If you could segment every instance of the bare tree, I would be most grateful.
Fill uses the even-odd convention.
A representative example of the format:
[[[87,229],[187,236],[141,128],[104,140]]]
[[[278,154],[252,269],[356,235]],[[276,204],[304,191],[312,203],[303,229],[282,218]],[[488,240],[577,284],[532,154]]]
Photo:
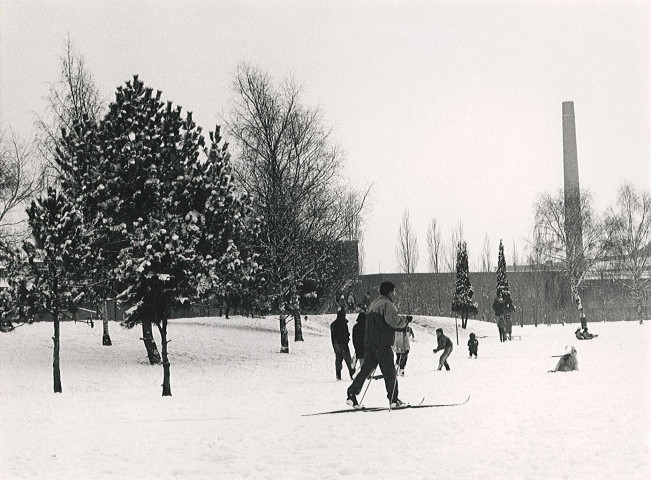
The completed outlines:
[[[445,249],[445,267],[448,272],[455,272],[456,268],[458,249],[458,245],[464,241],[463,226],[461,222],[459,221],[457,229],[452,231],[451,234],[450,242]]]
[[[566,221],[565,215],[564,194],[561,189],[555,197],[550,194],[542,194],[536,205],[535,224],[536,231],[535,236],[539,242],[540,254],[546,259],[558,264],[569,278],[572,296],[577,306],[582,323],[585,317],[581,298],[578,289],[588,270],[603,259],[608,242],[606,225],[596,214],[592,205],[592,198],[589,192],[581,192],[581,197],[579,216],[575,221],[579,224],[582,235],[582,240],[571,232],[570,223]]]
[[[7,242],[19,238],[26,225],[27,216],[22,213],[29,203],[41,189],[43,176],[40,168],[36,165],[33,144],[23,140],[12,130],[0,129],[0,237]]]
[[[298,290],[307,278],[317,278],[325,283],[329,271],[333,271],[338,241],[353,238],[362,226],[358,221],[364,208],[367,193],[358,195],[348,194],[340,175],[343,158],[341,151],[331,138],[331,130],[324,127],[320,110],[304,107],[300,101],[301,88],[290,78],[277,87],[268,74],[250,65],[243,64],[238,67],[234,82],[235,101],[227,123],[231,134],[235,139],[239,148],[239,158],[235,165],[236,178],[241,188],[252,196],[253,207],[258,215],[264,219],[258,241],[254,248],[259,253],[268,287],[265,296],[280,313],[281,353],[288,353],[287,320],[288,313],[293,315],[296,327],[295,340],[301,340]]]
[[[512,242],[512,258],[513,272],[517,271],[517,268],[519,264],[519,252],[515,239],[513,239]]]
[[[610,209],[607,215],[609,228],[612,233],[611,251],[615,256],[614,261],[623,274],[624,280],[636,303],[638,320],[643,323],[643,300],[650,284],[649,279],[644,277],[651,264],[651,197],[647,191],[640,192],[630,184],[626,184],[620,187],[616,207]]]
[[[435,273],[436,296],[437,304],[437,312],[440,316],[443,313],[442,296],[439,273],[441,273],[443,266],[444,249],[442,245],[441,233],[436,219],[433,217],[428,226],[426,236],[429,266],[430,272]]]
[[[399,243],[396,249],[396,255],[399,269],[404,273],[409,274],[414,273],[418,263],[419,259],[418,244],[417,239],[410,222],[409,211],[405,209],[399,228]]]
[[[36,125],[39,134],[38,139],[39,149],[45,161],[47,177],[49,182],[56,182],[60,172],[57,164],[54,160],[61,135],[62,128],[70,132],[86,118],[91,121],[98,121],[103,111],[105,102],[101,98],[100,92],[86,64],[84,56],[76,50],[73,42],[68,35],[64,48],[64,52],[60,59],[60,76],[55,82],[51,83],[45,99],[47,104],[47,110],[45,116],[37,116]]]
[[[481,271],[488,272],[492,271],[492,262],[491,258],[492,256],[490,239],[487,233],[486,234],[484,240],[483,248],[481,258]]]
[[[441,272],[443,257],[441,234],[437,221],[434,217],[430,222],[427,229],[426,238],[429,268],[430,272],[437,273],[437,274]]]

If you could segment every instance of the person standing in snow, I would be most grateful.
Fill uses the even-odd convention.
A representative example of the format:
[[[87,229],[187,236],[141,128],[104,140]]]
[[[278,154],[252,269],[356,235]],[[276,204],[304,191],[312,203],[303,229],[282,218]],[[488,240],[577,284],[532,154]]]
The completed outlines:
[[[364,383],[369,375],[379,366],[384,379],[388,399],[392,408],[404,404],[398,398],[398,384],[395,373],[392,347],[395,339],[395,331],[406,327],[411,320],[411,316],[399,316],[393,300],[395,293],[395,284],[386,281],[381,283],[379,290],[380,295],[371,304],[367,313],[364,343],[365,349],[365,357],[363,365],[352,383],[347,390],[347,404],[360,409],[356,396],[360,393]]]
[[[348,327],[348,321],[344,310],[339,310],[336,319],[332,322],[330,327],[331,331],[331,340],[335,355],[335,362],[336,376],[337,380],[341,380],[342,361],[345,361],[349,371],[350,377],[352,379],[354,375],[354,369],[352,364],[352,360],[350,355],[349,346],[350,335]]]
[[[414,333],[411,326],[407,325],[404,330],[398,331],[395,334],[394,347],[393,347],[396,354],[396,364],[399,376],[404,376],[404,372],[410,348],[410,339],[414,340]]]
[[[475,335],[475,333],[470,333],[470,337],[468,341],[469,355],[470,358],[474,355],[475,358],[477,358],[478,347],[478,343],[479,343]]]
[[[498,330],[499,330],[500,342],[505,342],[506,340],[506,323],[503,315],[499,315],[497,322]]]
[[[441,370],[444,366],[449,372],[450,368],[447,360],[451,353],[453,349],[453,343],[448,337],[443,334],[443,330],[440,328],[436,329],[437,341],[437,348],[433,349],[433,352],[436,353],[440,350],[444,350],[439,360],[438,370]]]
[[[347,307],[349,312],[353,312],[355,309],[355,297],[351,289],[349,289],[346,296],[346,301]]]
[[[363,311],[359,313],[356,323],[353,327],[352,332],[352,338],[355,354],[355,360],[353,363],[353,368],[356,369],[359,362],[360,369],[363,364],[365,355],[364,344],[364,340],[366,325],[366,312]]]

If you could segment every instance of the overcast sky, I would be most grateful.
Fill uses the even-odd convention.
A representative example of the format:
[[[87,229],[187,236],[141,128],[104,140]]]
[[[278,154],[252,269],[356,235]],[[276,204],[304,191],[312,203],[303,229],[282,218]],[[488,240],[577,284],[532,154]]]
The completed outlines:
[[[573,101],[575,106],[580,184],[594,193],[599,211],[614,202],[618,188],[625,180],[649,191],[651,183],[651,2],[601,1],[466,1],[148,1],[0,1],[0,122],[29,137],[36,113],[43,113],[48,84],[58,78],[59,57],[69,34],[107,100],[112,100],[115,88],[136,73],[149,86],[163,91],[163,97],[194,112],[194,119],[207,130],[220,122],[233,98],[230,86],[237,63],[247,61],[269,72],[277,81],[291,74],[304,85],[304,103],[321,108],[327,123],[334,127],[333,136],[346,153],[345,175],[360,189],[372,184],[371,209],[366,217],[364,273],[397,272],[396,251],[401,214],[408,208],[420,248],[419,272],[428,271],[425,232],[430,219],[437,218],[445,243],[461,221],[472,267],[478,265],[486,234],[490,237],[496,265],[498,240],[504,239],[509,264],[513,242],[523,251],[533,226],[533,204],[539,194],[563,188],[561,102]]]

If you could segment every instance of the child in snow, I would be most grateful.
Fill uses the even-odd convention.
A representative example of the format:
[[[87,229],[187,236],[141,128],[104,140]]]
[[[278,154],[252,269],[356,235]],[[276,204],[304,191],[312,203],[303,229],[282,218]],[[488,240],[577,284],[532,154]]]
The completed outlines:
[[[404,376],[404,371],[410,349],[410,339],[414,340],[414,333],[411,326],[407,325],[403,331],[396,331],[395,336],[394,345],[393,347],[396,354],[396,365],[398,369],[398,373],[400,376]]]
[[[354,375],[354,367],[353,367],[348,344],[349,343],[350,335],[348,327],[348,321],[344,310],[339,310],[336,318],[330,326],[331,330],[331,340],[334,352],[335,352],[335,362],[336,376],[337,380],[341,380],[342,363],[344,360],[348,368],[350,377],[352,379]]]
[[[440,350],[444,350],[439,360],[438,370],[441,370],[444,366],[449,372],[450,368],[447,362],[447,360],[451,353],[453,349],[453,343],[448,337],[443,334],[443,330],[440,328],[436,329],[437,341],[437,348],[433,349],[434,354]]]
[[[566,346],[565,348],[566,352],[559,360],[554,370],[550,370],[550,372],[558,372],[556,371],[564,372],[578,370],[578,364],[577,353],[576,349],[572,346]]]
[[[474,333],[470,333],[470,337],[468,341],[469,355],[470,358],[474,355],[475,358],[477,358],[478,344],[479,343]]]

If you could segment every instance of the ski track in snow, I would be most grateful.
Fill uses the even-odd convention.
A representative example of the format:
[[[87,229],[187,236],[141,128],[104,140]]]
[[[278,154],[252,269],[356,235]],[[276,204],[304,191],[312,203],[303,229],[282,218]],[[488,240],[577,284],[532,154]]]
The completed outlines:
[[[495,324],[470,320],[467,331],[460,330],[457,347],[453,319],[417,316],[414,323],[415,335],[404,378],[399,379],[400,399],[416,402],[425,395],[425,403],[461,402],[470,394],[470,402],[460,407],[304,417],[300,414],[344,408],[348,380],[336,381],[328,326],[335,315],[322,315],[303,321],[304,342],[294,342],[290,325],[290,355],[281,354],[277,318],[253,319],[239,317],[172,320],[169,326],[172,398],[161,398],[162,367],[148,365],[138,329],[126,330],[114,323],[110,324],[113,347],[102,347],[102,328],[65,322],[61,330],[61,367],[63,394],[52,394],[52,324],[26,325],[0,338],[0,479],[156,479],[177,478],[200,479],[340,479],[458,478],[463,479],[651,479],[651,400],[650,323],[590,323],[590,330],[601,335],[591,342],[574,339],[576,324],[513,328],[522,338],[500,344]],[[433,354],[435,326],[441,326],[455,343],[450,372],[436,370],[439,354]],[[568,344],[578,349],[579,372],[549,373]],[[374,379],[363,402],[368,406],[387,405],[383,381]],[[469,359],[466,344],[470,331],[480,336],[479,359]],[[349,315],[350,330],[357,315]]]

